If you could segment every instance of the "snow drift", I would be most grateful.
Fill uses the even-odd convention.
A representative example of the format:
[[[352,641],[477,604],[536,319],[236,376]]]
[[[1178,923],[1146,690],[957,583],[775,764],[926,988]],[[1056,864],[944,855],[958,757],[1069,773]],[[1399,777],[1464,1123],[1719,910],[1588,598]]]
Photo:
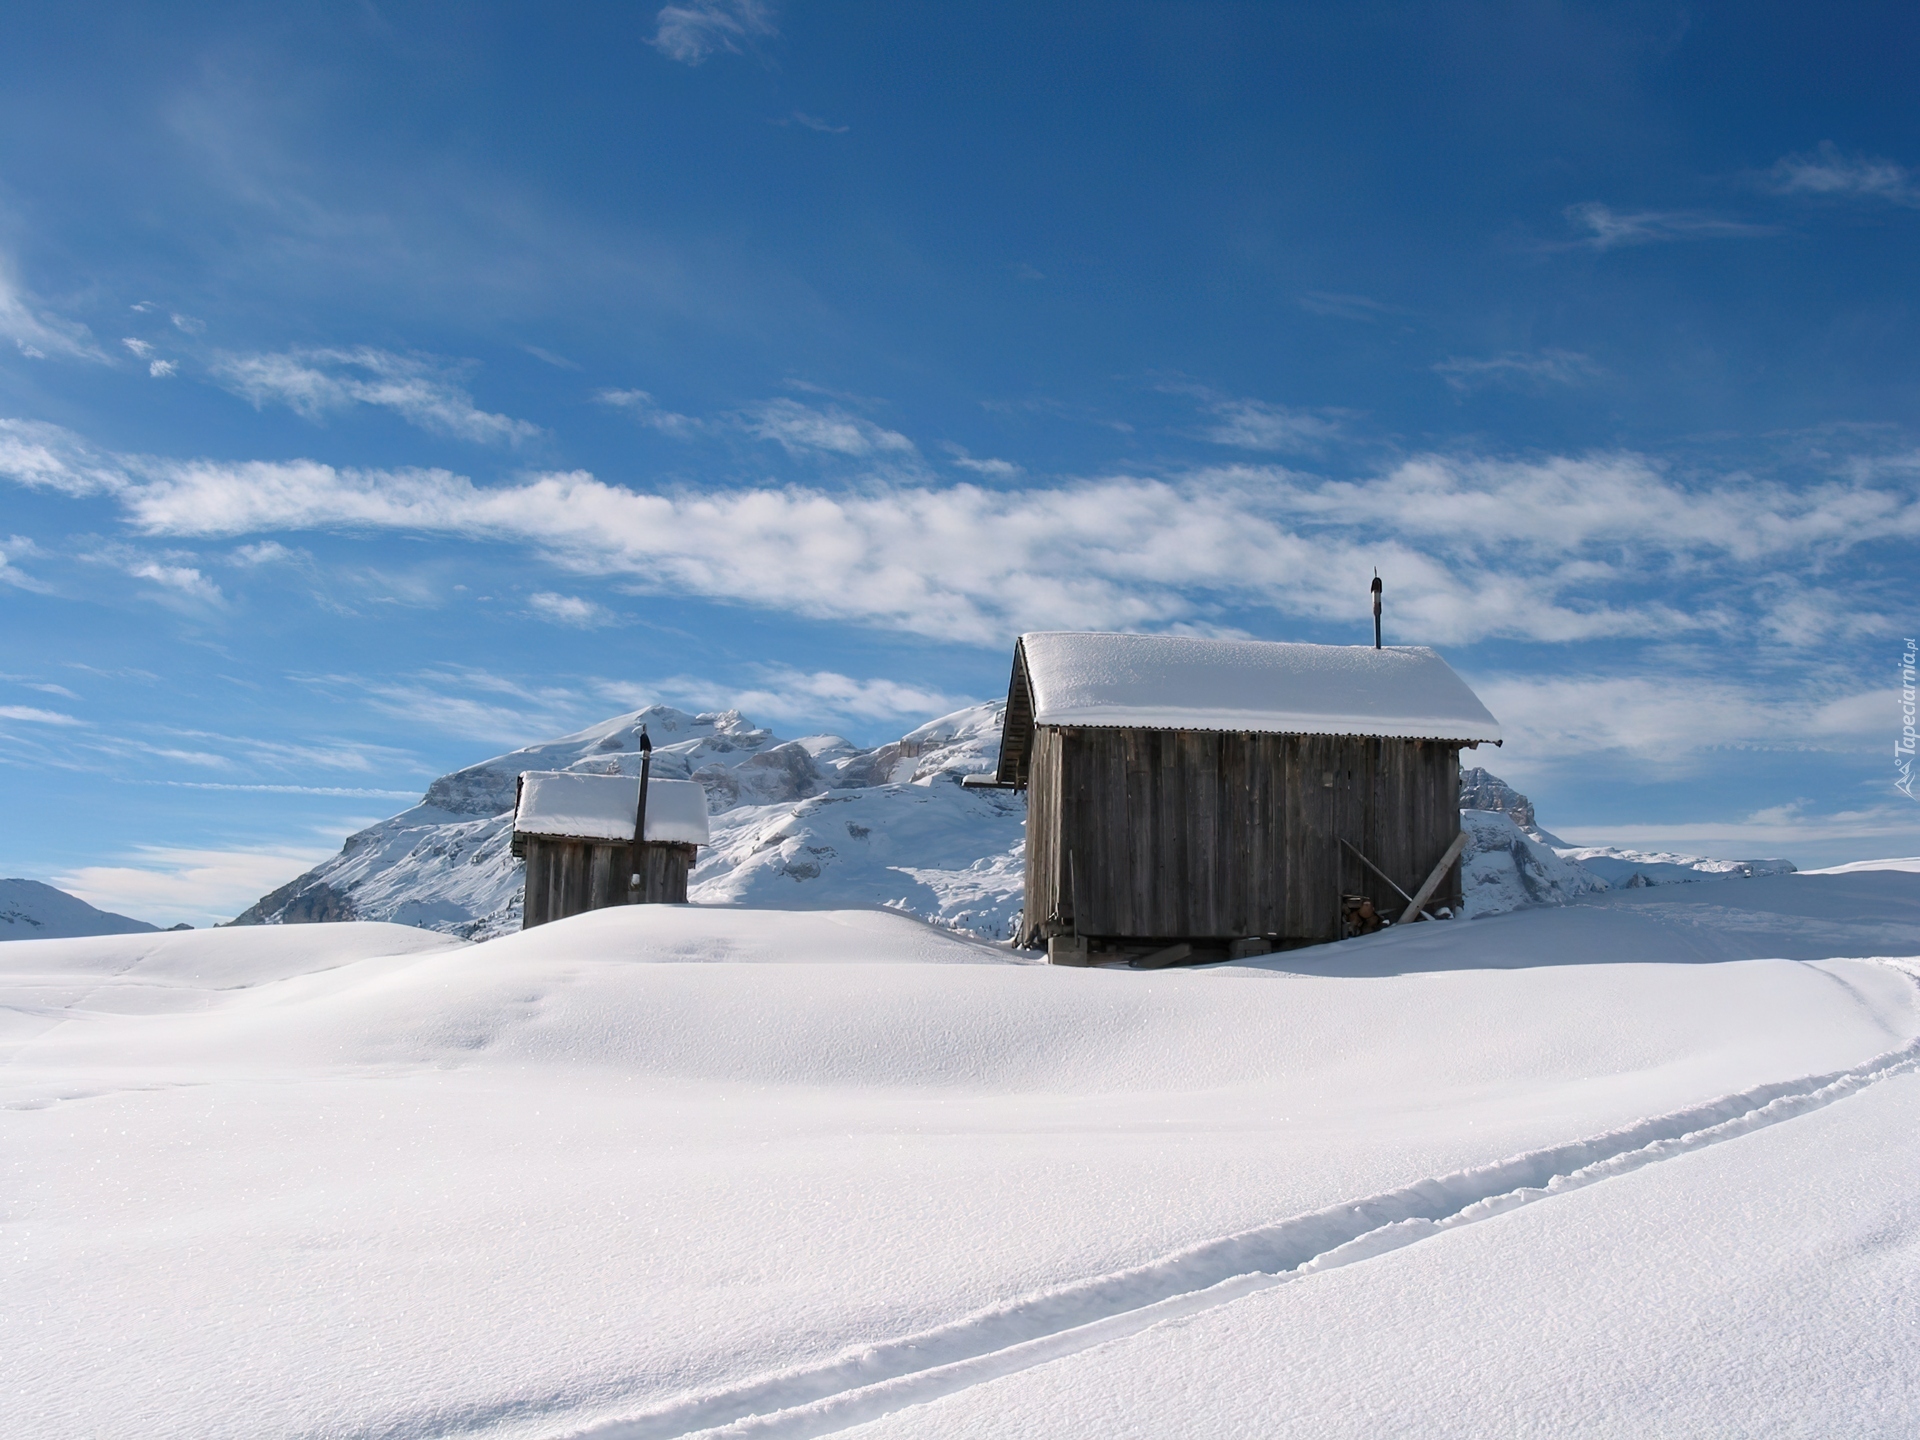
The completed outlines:
[[[1123,1394],[1137,1434],[1205,1433],[1185,1372],[1226,1396],[1297,1375],[1271,1305],[1234,1289],[1284,1261],[1326,1333],[1365,1335],[1377,1310],[1364,1276],[1438,1264],[1476,1233],[1479,1305],[1447,1310],[1455,1344],[1527,1342],[1570,1388],[1606,1383],[1560,1298],[1582,1271],[1578,1246],[1539,1284],[1534,1260],[1571,1234],[1657,1232],[1694,1159],[1739,1150],[1738,1210],[1747,1234],[1724,1281],[1795,1242],[1807,1150],[1767,1148],[1813,1116],[1752,1128],[1819,1102],[1833,1115],[1894,1084],[1920,1030],[1920,993],[1898,966],[1841,957],[1920,947],[1920,880],[1882,873],[1628,890],[1466,925],[1419,925],[1290,955],[1190,972],[1083,971],[1042,966],[897,912],[621,906],[479,944],[369,922],[0,945],[0,1142],[12,1250],[0,1361],[8,1377],[10,1435],[275,1436],[660,1436],[779,1410],[783,1433],[820,1433],[869,1417],[898,1432],[1108,1434],[1104,1395]],[[1632,1323],[1668,1335],[1674,1374],[1725,1344],[1742,1367],[1792,1373],[1858,1352],[1865,1325],[1890,1377],[1920,1369],[1912,1327],[1869,1287],[1836,1297],[1852,1329],[1777,1321],[1749,1333],[1684,1323],[1688,1286],[1643,1278]],[[1821,1266],[1908,1252],[1920,1225],[1882,1203],[1909,1191],[1913,1125],[1899,1108],[1861,1112],[1847,1202],[1867,1223]],[[1473,1399],[1444,1358],[1398,1348],[1357,1433],[1391,1433],[1407,1408]],[[1140,1344],[1156,1382],[1143,1388],[1068,1333],[1096,1323]],[[1166,1361],[1170,1309],[1182,1305],[1209,1336],[1206,1360]],[[1501,1247],[1512,1220],[1572,1213],[1574,1230]],[[1920,1397],[1883,1387],[1887,1434],[1920,1420]],[[1630,1161],[1644,1169],[1564,1196],[1560,1177]],[[927,1378],[938,1360],[972,1368],[945,1401]],[[1043,1381],[1081,1396],[1050,1411]],[[1483,1433],[1443,1416],[1426,1434]],[[993,1376],[1025,1377],[1003,1404]],[[1662,1171],[1649,1199],[1629,1183]]]

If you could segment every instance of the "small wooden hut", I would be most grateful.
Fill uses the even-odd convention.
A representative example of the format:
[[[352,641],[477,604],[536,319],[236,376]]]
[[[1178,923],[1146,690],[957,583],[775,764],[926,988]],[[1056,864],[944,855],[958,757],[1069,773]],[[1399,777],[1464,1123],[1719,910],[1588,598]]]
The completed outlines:
[[[523,929],[602,907],[635,903],[684,903],[697,848],[710,840],[705,790],[696,782],[652,779],[648,783],[644,839],[635,845],[640,779],[633,776],[530,771],[519,776],[511,852],[526,859]]]
[[[1016,644],[996,786],[1027,790],[1026,902],[1019,940],[1065,963],[1087,963],[1102,952],[1159,955],[1169,963],[1336,940],[1351,931],[1363,896],[1375,911],[1406,917],[1460,903],[1458,751],[1501,739],[1498,725],[1467,685],[1430,649],[1346,647],[1178,637],[1054,632],[1026,634]]]

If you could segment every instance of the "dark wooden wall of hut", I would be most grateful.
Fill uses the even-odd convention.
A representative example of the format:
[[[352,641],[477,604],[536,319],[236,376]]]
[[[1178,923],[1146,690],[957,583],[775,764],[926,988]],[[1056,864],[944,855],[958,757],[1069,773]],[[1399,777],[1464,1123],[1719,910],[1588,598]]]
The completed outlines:
[[[1030,758],[1023,944],[1039,944],[1047,934],[1074,931],[1093,939],[1180,941],[1273,935],[1283,942],[1308,943],[1339,939],[1341,893],[1364,893],[1395,916],[1405,905],[1338,844],[1343,838],[1412,894],[1459,833],[1457,743],[1392,739],[1041,726],[1034,732]],[[1431,903],[1459,906],[1462,881],[1456,864]]]
[[[526,835],[520,838],[527,859],[522,929],[591,910],[630,903],[629,877],[632,873],[633,853],[630,843]],[[685,903],[696,847],[692,845],[649,842],[641,846],[642,903]]]

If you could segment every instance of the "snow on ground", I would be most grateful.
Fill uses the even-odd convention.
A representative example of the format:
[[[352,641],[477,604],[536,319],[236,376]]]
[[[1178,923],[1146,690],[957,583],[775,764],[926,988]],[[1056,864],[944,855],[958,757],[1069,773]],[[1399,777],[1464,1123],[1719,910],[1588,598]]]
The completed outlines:
[[[1878,871],[1892,871],[1920,874],[1920,856],[1859,861],[1819,870],[1800,872],[1805,874],[1824,875],[1851,874]]]
[[[72,895],[41,882],[14,878],[0,880],[0,940],[61,938],[79,936],[152,932],[159,927],[112,912],[102,911]]]
[[[777,1410],[748,1434],[821,1434],[873,1420],[888,1434],[1790,1432],[1822,1396],[1855,1385],[1827,1433],[1912,1433],[1920,1424],[1912,1199],[1914,1104],[1896,1078],[1920,1056],[1920,989],[1898,964],[1853,957],[1920,953],[1920,877],[1882,872],[1619,892],[1470,923],[1420,925],[1256,962],[1180,972],[1052,969],[894,912],[631,906],[475,945],[380,924],[280,927],[0,946],[0,1171],[8,1265],[0,1350],[12,1435],[202,1436],[677,1435]],[[1674,1374],[1731,1366],[1682,1395]]]
[[[1107,1344],[953,1392],[848,1431],[849,1439],[976,1437],[1344,1437],[1783,1436],[1912,1437],[1920,1411],[1920,1192],[1908,1181],[1920,1171],[1920,1076],[1905,1072],[1833,1106],[1574,1192],[1432,1236],[1427,1242],[1216,1303]]]
[[[1556,848],[1560,858],[1605,881],[1610,888],[1635,888],[1709,880],[1793,873],[1797,869],[1791,862],[1781,859],[1727,860],[1692,856],[1662,851],[1643,851],[1609,846],[1581,847],[1562,844]]]

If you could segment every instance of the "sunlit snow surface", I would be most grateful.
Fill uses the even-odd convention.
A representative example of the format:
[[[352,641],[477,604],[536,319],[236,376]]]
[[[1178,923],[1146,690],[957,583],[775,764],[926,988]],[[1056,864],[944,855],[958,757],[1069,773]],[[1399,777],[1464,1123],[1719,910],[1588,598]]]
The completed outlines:
[[[1052,969],[894,912],[632,906],[476,945],[389,924],[346,924],[19,942],[0,947],[0,1179],[8,1262],[0,1353],[10,1436],[665,1436],[739,1422],[732,1433],[1023,1434],[1911,1434],[1920,1428],[1920,1234],[1913,962],[1920,949],[1920,875],[1871,873],[1645,889],[1190,972]]]

